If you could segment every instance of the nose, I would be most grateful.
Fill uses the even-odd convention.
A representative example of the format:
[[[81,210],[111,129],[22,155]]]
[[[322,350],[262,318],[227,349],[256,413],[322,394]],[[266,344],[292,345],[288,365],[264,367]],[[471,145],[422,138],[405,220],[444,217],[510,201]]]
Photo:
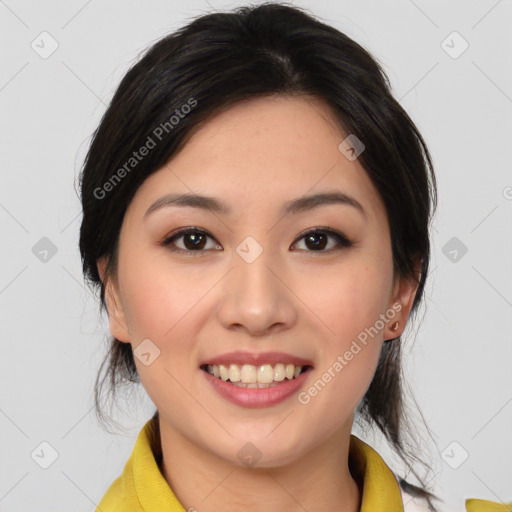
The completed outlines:
[[[297,300],[293,292],[293,282],[288,272],[275,261],[271,259],[270,251],[264,251],[253,261],[235,255],[233,267],[224,280],[218,314],[219,321],[227,330],[246,331],[249,336],[258,337],[276,333],[283,330],[290,329],[297,322]]]

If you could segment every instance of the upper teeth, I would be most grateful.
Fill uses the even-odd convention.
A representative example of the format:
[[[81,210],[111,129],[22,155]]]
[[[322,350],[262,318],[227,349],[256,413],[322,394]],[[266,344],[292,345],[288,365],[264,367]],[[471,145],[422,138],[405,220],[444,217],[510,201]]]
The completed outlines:
[[[302,370],[303,366],[296,366],[293,364],[283,364],[279,363],[273,367],[269,364],[257,366],[246,364],[241,366],[236,364],[224,365],[207,365],[207,371],[216,377],[226,381],[229,379],[231,382],[254,383],[269,383],[283,381],[285,378],[292,379],[299,376]]]

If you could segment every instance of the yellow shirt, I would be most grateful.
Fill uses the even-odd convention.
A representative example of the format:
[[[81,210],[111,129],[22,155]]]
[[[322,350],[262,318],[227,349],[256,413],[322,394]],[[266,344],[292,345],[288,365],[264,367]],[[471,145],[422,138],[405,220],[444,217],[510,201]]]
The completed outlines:
[[[111,485],[98,505],[96,512],[187,512],[178,500],[160,471],[162,453],[159,439],[157,419],[153,417],[144,426],[138,436],[132,453],[125,466],[122,474]],[[401,489],[395,476],[380,456],[374,449],[354,435],[350,437],[350,469],[355,479],[360,483],[362,490],[361,512],[404,512]],[[482,500],[471,499],[466,501],[467,512],[486,512],[491,510],[512,511],[508,506]],[[489,504],[505,508],[488,508]]]

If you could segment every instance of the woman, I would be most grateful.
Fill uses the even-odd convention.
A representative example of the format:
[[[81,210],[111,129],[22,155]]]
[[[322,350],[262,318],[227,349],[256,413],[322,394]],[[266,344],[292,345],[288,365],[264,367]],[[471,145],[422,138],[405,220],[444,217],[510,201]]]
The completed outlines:
[[[437,197],[429,151],[415,125],[392,96],[386,74],[368,52],[345,35],[294,6],[267,4],[203,16],[153,45],[123,79],[95,134],[80,178],[84,216],[79,237],[85,277],[101,290],[101,305],[107,308],[112,337],[106,372],[96,383],[96,406],[101,420],[102,385],[108,380],[113,388],[124,382],[140,382],[158,410],[141,431],[122,475],[111,485],[97,508],[102,511],[275,510],[401,511],[433,507],[433,495],[413,469],[420,485],[414,486],[397,477],[373,448],[351,433],[355,420],[378,428],[411,469],[416,456],[406,450],[414,436],[407,429],[400,376],[401,333],[421,302],[429,265],[429,224]]]

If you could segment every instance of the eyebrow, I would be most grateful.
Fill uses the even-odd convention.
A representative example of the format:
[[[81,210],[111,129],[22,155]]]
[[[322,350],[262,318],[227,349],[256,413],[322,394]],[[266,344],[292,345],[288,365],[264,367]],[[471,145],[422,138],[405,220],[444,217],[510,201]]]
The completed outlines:
[[[351,206],[357,209],[367,220],[367,214],[361,203],[353,197],[341,192],[326,192],[308,196],[305,196],[285,202],[280,212],[284,215],[289,214],[296,214],[311,210],[320,206],[334,204],[339,204]],[[232,211],[230,207],[213,197],[187,193],[185,194],[168,194],[160,198],[151,205],[144,214],[144,218],[148,217],[151,213],[162,208],[174,206],[185,207],[191,207],[206,210],[210,210],[214,212],[229,215]]]

